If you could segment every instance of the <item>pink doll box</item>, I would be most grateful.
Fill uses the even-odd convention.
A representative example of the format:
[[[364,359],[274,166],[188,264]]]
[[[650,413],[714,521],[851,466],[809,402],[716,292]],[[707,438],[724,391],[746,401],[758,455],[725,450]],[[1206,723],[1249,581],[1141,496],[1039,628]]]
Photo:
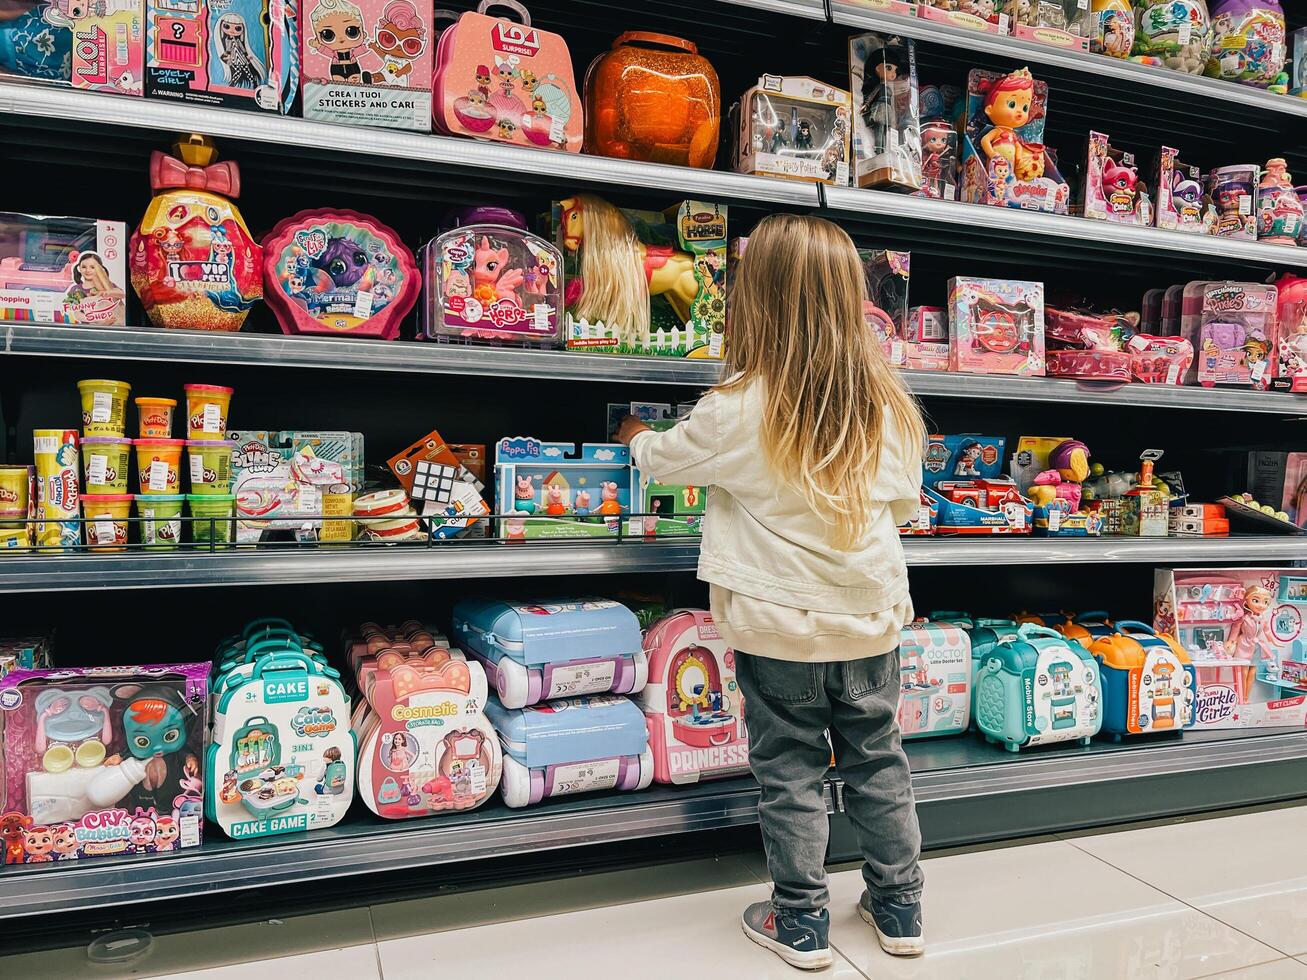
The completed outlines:
[[[145,73],[146,36],[143,0],[105,0],[102,7],[69,0],[56,0],[47,7],[46,19],[51,18],[52,12],[59,11],[73,32],[71,78],[72,87],[130,95],[142,96]]]
[[[1043,376],[1045,372],[1044,292],[1042,283],[965,277],[955,277],[949,281],[950,342],[950,370],[975,373]]]
[[[0,321],[7,320],[81,324],[124,325],[125,317],[126,258],[128,238],[125,223],[100,219],[0,213]]]
[[[297,0],[146,0],[145,93],[149,97],[287,114],[291,109],[298,82],[298,40],[295,30]]]
[[[1089,50],[1091,37],[1096,31],[1097,17],[1086,0],[1016,0],[1013,11],[1012,36],[1058,47],[1084,51]]]
[[[562,36],[532,27],[527,9],[513,0],[482,0],[476,11],[463,13],[440,37],[435,66],[433,113],[437,131],[521,145],[581,152],[584,134],[583,110],[573,75],[571,55]],[[491,6],[514,10],[522,23],[484,14]]]
[[[649,681],[639,699],[647,723],[654,762],[654,782],[683,784],[748,772],[748,743],[743,714],[743,698],[735,676],[735,655],[722,638],[709,613],[702,610],[678,610],[652,624],[645,633],[644,650],[649,662]]]
[[[430,132],[432,98],[431,81],[434,64],[435,30],[431,0],[305,0],[299,26],[304,118],[333,122]]]
[[[1276,286],[1247,282],[1214,282],[1194,281],[1183,288],[1181,334],[1193,347],[1196,359],[1186,375],[1186,382],[1204,385],[1237,385],[1263,389],[1268,387],[1274,373],[1271,358],[1278,342]]]
[[[1284,670],[1282,664],[1307,661],[1307,571],[1295,569],[1251,568],[1157,569],[1154,586],[1154,625],[1158,632],[1172,632],[1192,659],[1197,675],[1196,728],[1231,729],[1307,726],[1307,694],[1297,687],[1295,667]]]
[[[1155,224],[1159,228],[1193,234],[1207,234],[1211,232],[1212,216],[1211,207],[1204,196],[1202,172],[1198,167],[1185,164],[1178,159],[1178,150],[1164,146],[1160,150],[1157,162]]]
[[[1112,147],[1106,134],[1091,131],[1089,135],[1083,206],[1085,217],[1115,223],[1148,227],[1152,222],[1151,206],[1145,187],[1141,182],[1133,154]]]

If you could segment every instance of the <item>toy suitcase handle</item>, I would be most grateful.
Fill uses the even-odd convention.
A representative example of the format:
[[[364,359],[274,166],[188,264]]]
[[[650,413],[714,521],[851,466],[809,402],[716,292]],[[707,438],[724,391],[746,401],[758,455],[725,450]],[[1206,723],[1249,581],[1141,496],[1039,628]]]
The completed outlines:
[[[1109,613],[1105,610],[1091,610],[1080,613],[1072,621],[1077,624],[1082,624],[1088,620],[1102,621],[1106,623],[1112,623]]]
[[[267,616],[254,619],[247,624],[242,632],[246,639],[251,639],[258,631],[266,631],[275,629],[290,632],[295,632],[293,625],[284,618],[271,616]]]
[[[244,652],[243,663],[252,663],[262,654],[270,652],[278,653],[285,652],[303,653],[303,649],[297,638],[286,636],[270,636],[251,643]]]
[[[527,27],[531,27],[531,18],[526,8],[515,0],[481,0],[477,7],[477,13],[485,15],[487,10],[493,7],[502,7],[507,8],[515,12],[523,25]]]
[[[1018,634],[1019,639],[1041,638],[1050,638],[1066,643],[1066,637],[1054,630],[1034,623],[1024,623],[1019,627]]]
[[[959,618],[972,619],[971,615],[967,612],[956,610],[933,610],[926,615],[928,620],[949,619],[955,619]]]
[[[309,673],[314,674],[324,673],[325,669],[308,655],[298,650],[285,650],[256,663],[251,679],[259,679],[267,672],[276,672],[281,670],[302,669]]]
[[[1158,635],[1153,627],[1141,621],[1129,620],[1118,620],[1112,625],[1119,631],[1128,635],[1135,633],[1141,633],[1154,637]]]

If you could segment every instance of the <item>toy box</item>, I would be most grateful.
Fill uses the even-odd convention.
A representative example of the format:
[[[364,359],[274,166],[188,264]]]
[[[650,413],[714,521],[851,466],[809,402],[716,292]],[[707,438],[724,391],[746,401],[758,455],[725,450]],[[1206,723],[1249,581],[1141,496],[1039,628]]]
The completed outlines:
[[[1130,370],[1133,380],[1148,384],[1182,385],[1194,359],[1193,345],[1184,338],[1137,333],[1130,337],[1125,346],[1130,358]]]
[[[1103,732],[1118,741],[1125,735],[1180,731],[1194,724],[1195,671],[1187,654],[1171,636],[1158,634],[1143,622],[1123,620],[1115,623],[1115,632],[1095,640],[1089,648],[1100,664],[1103,693]]]
[[[1065,437],[1042,437],[1022,436],[1019,440],[1010,465],[1012,479],[1034,503],[1032,534],[1042,537],[1076,537],[1095,536],[1102,533],[1103,523],[1099,517],[1082,507],[1082,483],[1089,475],[1090,452],[1083,442]]]
[[[1204,196],[1202,172],[1198,167],[1185,164],[1178,159],[1178,151],[1170,147],[1162,146],[1159,152],[1156,169],[1156,186],[1155,223],[1157,227],[1187,233],[1210,234],[1214,217],[1210,203]]]
[[[1046,370],[1045,357],[1044,290],[1042,283],[954,276],[949,282],[950,370],[977,373],[1043,376]]]
[[[1230,525],[1225,506],[1218,504],[1200,504],[1170,506],[1168,516],[1168,536],[1189,536],[1200,537],[1229,535]]]
[[[567,44],[562,36],[533,27],[526,9],[518,3],[483,0],[475,10],[459,14],[454,24],[440,35],[435,60],[434,97],[429,100],[429,115],[434,114],[435,127],[441,132],[534,147],[547,147],[580,153],[584,135],[584,119]],[[485,14],[490,7],[513,10],[521,23]],[[422,78],[431,78],[430,64]],[[429,3],[425,10],[429,20],[431,10]]]
[[[602,693],[633,694],[644,687],[648,674],[639,625],[633,613],[617,602],[597,598],[529,603],[516,603],[481,598],[461,600],[454,606],[451,631],[454,641],[481,663],[503,706],[514,709],[562,697]]]
[[[732,109],[734,140],[734,169],[739,172],[846,186],[849,182],[850,124],[853,100],[848,92],[806,76],[763,75]]]
[[[349,727],[350,704],[337,672],[290,643],[273,640],[273,648],[260,655],[257,643],[249,647],[244,660],[254,664],[248,674],[236,669],[216,680],[214,716],[205,772],[211,790],[206,801],[206,817],[234,840],[330,827],[344,817],[353,798],[355,782],[355,742]]]
[[[874,333],[884,354],[893,366],[901,367],[906,364],[906,349],[905,340],[908,328],[908,292],[910,273],[910,253],[882,250],[859,249],[858,253],[862,262],[866,292],[864,302],[864,316],[868,326]]]
[[[498,739],[485,714],[487,685],[482,667],[449,650],[433,646],[416,658],[391,649],[377,654],[375,669],[367,676],[366,699],[370,710],[356,714],[360,794],[371,811],[385,818],[402,819],[474,809],[486,801],[499,785],[503,760]]]
[[[922,490],[920,494],[920,502],[916,516],[898,528],[900,536],[912,536],[933,535],[937,533],[939,504],[936,498]]]
[[[646,720],[653,759],[653,780],[660,783],[683,784],[748,772],[748,740],[743,713],[743,697],[735,677],[735,654],[725,643],[707,610],[676,610],[654,622],[645,633],[644,648],[649,664],[649,682],[639,699]]]
[[[0,829],[7,864],[62,862],[82,857],[163,853],[200,845],[204,788],[202,765],[210,665],[206,662],[122,668],[83,668],[16,670],[0,679],[0,719],[3,723],[4,798],[0,811]]]
[[[850,88],[855,108],[853,128],[853,184],[860,187],[881,188],[915,192],[924,185],[922,139],[914,41],[896,36],[870,33],[852,37],[849,42]]]
[[[296,26],[298,0],[146,0],[146,43],[145,94],[150,97],[253,110],[288,113],[293,103],[299,79],[299,41]]]
[[[651,539],[659,536],[702,535],[704,518],[707,508],[708,488],[703,486],[665,484],[644,475],[633,460],[632,465],[632,494],[637,503],[635,508],[642,516],[630,518],[628,534]],[[680,422],[678,418],[652,419],[648,424],[656,431],[666,431]]]
[[[960,201],[1062,214],[1067,213],[1071,191],[1042,142],[1047,108],[1047,83],[1035,80],[1026,68],[1006,75],[974,68],[969,74],[962,146]]]
[[[1087,164],[1083,186],[1083,213],[1085,217],[1128,225],[1147,226],[1152,224],[1152,209],[1146,186],[1141,181],[1133,154],[1111,146],[1108,135],[1091,131],[1088,142]]]
[[[1023,747],[1066,741],[1087,745],[1102,725],[1102,693],[1099,666],[1088,650],[1045,627],[1027,623],[1020,626],[1015,639],[997,643],[983,655],[978,671],[975,699],[976,723],[988,742],[1001,745],[1015,753]]]
[[[425,518],[432,538],[446,538],[485,530],[490,522],[480,519],[490,515],[490,509],[482,495],[484,483],[470,472],[437,430],[433,431],[389,459],[387,465],[412,501],[420,505],[420,513]],[[480,464],[479,468],[484,478],[484,446],[470,447]]]
[[[235,540],[239,543],[255,543],[279,532],[301,541],[318,540],[323,532],[324,498],[350,495],[351,477],[358,478],[346,464],[330,457],[332,452],[357,445],[354,433],[307,433],[228,430],[225,437],[234,443],[232,462],[232,492],[235,497]],[[313,439],[325,437],[336,450],[313,444]],[[322,449],[328,455],[320,458],[316,449]],[[359,447],[356,457],[363,458]]]
[[[1015,5],[1007,4],[1012,14],[1011,34],[1016,37],[1072,50],[1087,51],[1097,28],[1097,16],[1085,0],[1016,0]]]
[[[1015,483],[1001,476],[1005,444],[1005,438],[977,435],[931,435],[923,459],[923,493],[937,508],[936,526],[938,534],[1030,534],[1034,503],[1022,495]]]
[[[1307,694],[1282,677],[1282,663],[1301,664],[1307,657],[1304,617],[1307,612],[1307,576],[1295,569],[1240,568],[1192,569],[1157,569],[1154,578],[1154,626],[1159,633],[1172,633],[1189,656],[1197,673],[1196,728],[1232,729],[1307,725]],[[1296,678],[1296,666],[1288,671]]]
[[[632,513],[632,502],[638,499],[638,492],[633,484],[629,448],[617,443],[582,444],[579,451],[574,443],[546,443],[530,437],[517,436],[501,438],[496,447],[497,509],[505,522],[508,541],[532,538],[615,536],[621,529],[623,516]]]
[[[953,624],[929,623],[911,623],[902,630],[899,652],[900,666],[900,693],[898,707],[898,718],[903,739],[963,733],[968,729],[970,716],[971,646],[967,632]]]
[[[503,745],[504,763],[502,790],[504,802],[513,809],[531,805],[552,797],[604,790],[644,790],[652,781],[654,765],[643,714],[633,701],[613,694],[565,698],[517,710],[507,709],[492,699],[486,710]]]
[[[1007,35],[1010,30],[1010,17],[1008,12],[1015,0],[928,0],[920,0],[917,11],[922,18],[954,26],[979,30],[989,33]]]
[[[948,313],[943,307],[920,306],[910,308],[907,324],[906,340],[919,343],[929,343],[948,342]]]
[[[1300,527],[1307,528],[1307,452],[1255,451],[1248,453],[1246,484],[1256,500],[1274,505],[1285,512],[1290,521]]]
[[[1277,291],[1277,319],[1279,339],[1277,376],[1274,382],[1275,388],[1297,392],[1307,391],[1307,278],[1286,272],[1275,283]]]
[[[300,17],[302,109],[304,118],[347,124],[388,127],[426,132],[431,129],[434,26],[431,0],[306,0]]]
[[[128,238],[125,222],[87,218],[42,216],[0,212],[0,321],[6,320],[122,326],[125,322],[126,261]]]
[[[1301,97],[1307,97],[1307,26],[1293,31],[1292,36],[1292,51],[1290,56],[1291,62],[1291,89],[1290,94]]]
[[[0,74],[9,73],[82,89],[140,96],[143,92],[145,51],[144,0],[104,0],[95,4],[66,0],[15,5],[0,24]]]
[[[1210,232],[1216,236],[1251,241],[1257,238],[1257,213],[1256,198],[1260,175],[1260,167],[1254,164],[1239,164],[1215,169],[1209,172],[1207,180],[1207,192],[1214,211]]]
[[[1181,333],[1192,345],[1196,353],[1195,361],[1186,374],[1186,382],[1204,385],[1240,385],[1266,389],[1274,372],[1271,359],[1277,340],[1277,292],[1275,286],[1248,282],[1219,281],[1215,282],[1194,281],[1184,288]]]
[[[721,358],[725,333],[727,207],[689,200],[663,213],[620,209],[592,194],[582,194],[553,204],[550,220],[564,261],[566,349],[589,353],[644,354],[675,357]]]

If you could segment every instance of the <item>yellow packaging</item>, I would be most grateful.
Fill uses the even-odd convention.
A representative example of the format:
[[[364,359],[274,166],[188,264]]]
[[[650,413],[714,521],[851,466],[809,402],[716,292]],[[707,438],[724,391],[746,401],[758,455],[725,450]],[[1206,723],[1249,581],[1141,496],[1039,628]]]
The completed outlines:
[[[354,539],[355,522],[349,519],[353,513],[353,493],[323,493],[322,498],[323,519],[320,539],[324,542],[347,542]]]
[[[33,431],[36,474],[37,510],[36,545],[44,549],[59,550],[78,547],[81,539],[79,520],[79,472],[78,433],[71,429],[37,429]]]

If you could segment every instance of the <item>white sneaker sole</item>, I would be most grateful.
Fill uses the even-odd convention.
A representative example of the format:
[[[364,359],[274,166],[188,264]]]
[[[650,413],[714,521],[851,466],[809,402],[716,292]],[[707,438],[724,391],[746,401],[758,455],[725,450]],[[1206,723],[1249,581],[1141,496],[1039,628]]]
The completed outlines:
[[[910,937],[890,937],[884,934],[879,928],[870,912],[859,902],[857,906],[860,917],[875,930],[881,948],[890,955],[906,957],[918,956],[924,953],[925,949],[924,936]]]
[[[752,929],[742,916],[741,921],[742,929],[747,938],[764,949],[770,950],[790,965],[802,970],[818,970],[833,965],[833,955],[830,950],[799,951],[762,934]]]

